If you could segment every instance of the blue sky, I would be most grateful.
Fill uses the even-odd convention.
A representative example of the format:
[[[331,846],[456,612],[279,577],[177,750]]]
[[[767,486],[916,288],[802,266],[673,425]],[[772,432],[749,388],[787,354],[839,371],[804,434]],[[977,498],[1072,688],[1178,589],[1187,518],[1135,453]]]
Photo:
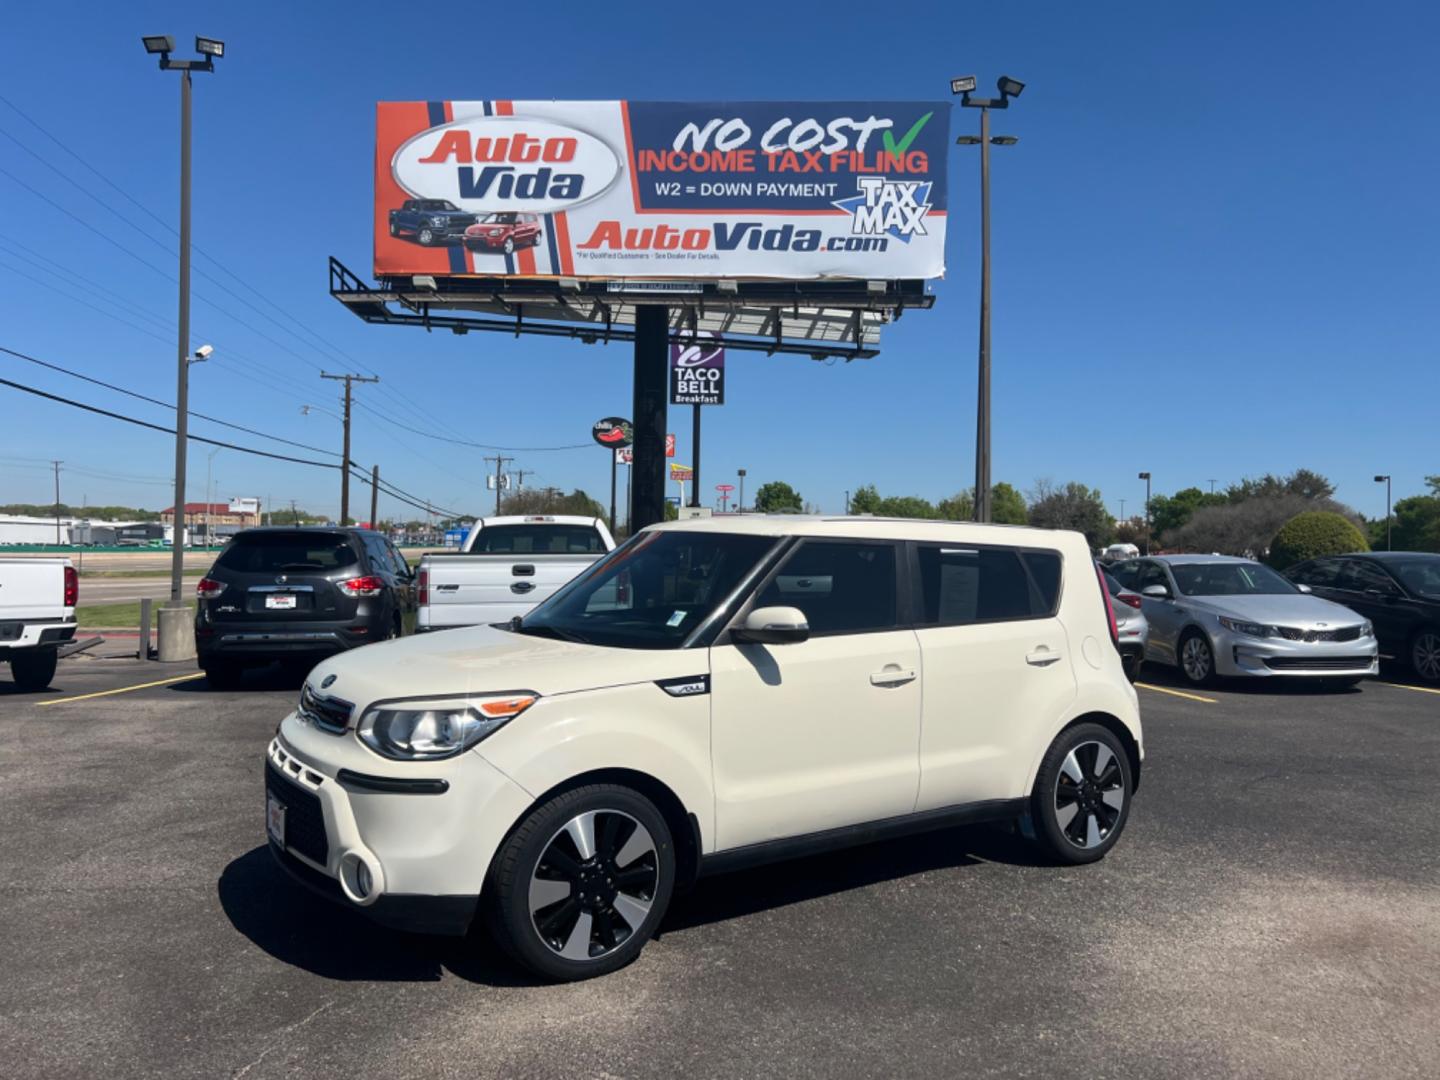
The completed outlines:
[[[305,443],[339,449],[339,422],[302,404],[337,410],[336,389],[317,368],[378,371],[383,381],[356,396],[406,426],[516,447],[585,443],[594,418],[630,411],[629,350],[476,334],[463,338],[361,324],[326,295],[326,256],[369,270],[374,101],[455,98],[920,99],[945,97],[951,74],[1015,75],[1028,90],[994,128],[1021,141],[994,153],[994,476],[1027,490],[1038,476],[1099,486],[1112,512],[1144,502],[1138,469],[1153,471],[1157,492],[1309,466],[1333,478],[1340,498],[1373,516],[1385,511],[1374,473],[1393,473],[1397,499],[1439,470],[1440,172],[1432,69],[1440,12],[1433,4],[964,4],[768,3],[762,19],[718,18],[714,6],[636,3],[605,7],[554,0],[528,25],[523,10],[365,4],[103,4],[22,6],[8,12],[0,47],[0,93],[86,160],[84,167],[1,102],[0,128],[139,224],[136,231],[0,134],[0,202],[0,344],[163,399],[174,399],[174,235],[104,183],[98,172],[168,224],[176,218],[178,85],[141,51],[140,33],[213,34],[229,46],[217,74],[196,76],[195,242],[217,262],[197,257],[194,313],[195,338],[217,343],[216,360],[194,369],[191,408]],[[704,481],[785,479],[829,512],[858,484],[938,499],[972,483],[978,271],[978,179],[974,148],[952,149],[947,278],[935,283],[936,305],[889,330],[879,358],[844,365],[736,352],[729,361],[728,405],[705,411]],[[172,440],[0,388],[0,502],[50,500],[49,458],[65,459],[64,498],[168,506]],[[395,484],[446,506],[485,507],[483,454],[404,431],[357,409],[353,458]],[[338,512],[335,474],[221,452],[212,461],[217,497],[246,494]],[[609,472],[601,449],[516,453],[529,482],[583,488],[603,498]],[[164,423],[165,411],[0,355],[0,376]],[[203,498],[207,450],[192,447],[190,499]],[[671,425],[688,460],[689,410],[674,410]],[[956,134],[976,123],[975,112],[955,110]],[[17,178],[83,220],[82,224],[23,188]]]

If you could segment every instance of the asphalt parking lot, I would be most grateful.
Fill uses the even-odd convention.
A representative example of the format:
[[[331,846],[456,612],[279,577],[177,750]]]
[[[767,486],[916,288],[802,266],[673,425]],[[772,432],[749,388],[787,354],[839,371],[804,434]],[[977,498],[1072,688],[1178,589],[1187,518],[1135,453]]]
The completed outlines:
[[[953,831],[716,878],[673,904],[662,934],[632,967],[604,979],[563,987],[535,985],[480,944],[401,936],[307,895],[275,869],[263,842],[262,750],[298,688],[278,675],[220,694],[186,671],[124,659],[66,659],[49,693],[20,696],[0,671],[0,964],[0,1060],[7,1077],[360,1075],[365,1076],[1069,1076],[1433,1076],[1440,1053],[1440,787],[1440,694],[1394,683],[1329,694],[1269,686],[1188,693],[1151,672],[1141,693],[1149,756],[1126,836],[1107,860],[1082,870],[1033,865],[1022,843],[992,828]],[[117,694],[90,695],[159,680],[175,680]]]

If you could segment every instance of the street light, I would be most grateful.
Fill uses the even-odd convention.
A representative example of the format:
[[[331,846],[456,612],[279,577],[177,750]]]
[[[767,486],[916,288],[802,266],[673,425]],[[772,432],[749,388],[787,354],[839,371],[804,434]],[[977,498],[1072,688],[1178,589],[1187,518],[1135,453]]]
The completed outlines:
[[[959,145],[979,145],[981,149],[981,243],[982,252],[977,411],[975,503],[973,516],[977,522],[989,522],[991,518],[991,407],[990,304],[991,281],[990,264],[990,218],[989,147],[993,145],[1012,146],[1019,140],[1011,136],[990,136],[989,110],[1008,108],[1010,98],[1019,96],[1025,85],[1006,75],[997,80],[998,98],[972,98],[977,83],[974,75],[951,79],[951,93],[962,95],[962,107],[972,107],[981,109],[980,136],[961,136],[956,140]]]
[[[1138,479],[1146,480],[1145,521],[1145,536],[1144,555],[1149,555],[1150,532],[1151,528],[1150,516],[1151,512],[1151,475],[1150,471],[1138,472]]]
[[[191,60],[173,60],[174,38],[167,35],[141,36],[147,54],[158,55],[159,69],[180,71],[181,82],[179,277],[175,469],[175,520],[173,533],[170,601],[160,609],[159,657],[162,661],[194,659],[193,625],[183,599],[183,530],[188,429],[188,370],[192,359],[189,353],[191,144],[191,71],[214,72],[214,59],[224,54],[223,42],[196,37],[196,47],[203,57]],[[205,345],[206,352],[195,354],[199,361],[207,359],[213,349]]]
[[[1376,475],[1373,480],[1378,483],[1383,481],[1386,485],[1387,493],[1386,500],[1386,524],[1387,528],[1386,537],[1386,552],[1393,550],[1392,545],[1391,495],[1391,475]]]

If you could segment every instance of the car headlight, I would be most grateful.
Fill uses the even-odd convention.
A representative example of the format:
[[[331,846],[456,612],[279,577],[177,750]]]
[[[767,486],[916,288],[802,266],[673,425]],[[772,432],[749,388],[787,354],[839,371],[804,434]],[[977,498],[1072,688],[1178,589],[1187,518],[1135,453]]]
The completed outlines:
[[[455,756],[472,747],[530,707],[539,698],[532,693],[496,699],[447,703],[400,703],[371,708],[362,717],[357,729],[359,740],[382,756],[397,760],[433,760]]]
[[[1360,629],[1360,638],[1367,638],[1373,636],[1373,624],[1369,619],[1362,622]]]
[[[436,216],[431,219],[433,226],[443,226],[446,220],[444,217]]]
[[[1218,616],[1218,620],[1222,626],[1231,631],[1260,638],[1274,636],[1275,632],[1273,627],[1257,623],[1234,619],[1223,616]]]

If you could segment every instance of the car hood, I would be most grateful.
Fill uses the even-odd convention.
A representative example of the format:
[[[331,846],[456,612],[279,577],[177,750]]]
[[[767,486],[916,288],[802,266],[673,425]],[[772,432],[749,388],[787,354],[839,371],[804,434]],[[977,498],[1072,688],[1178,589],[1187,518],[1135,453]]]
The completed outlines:
[[[1322,622],[1332,627],[1360,624],[1362,617],[1346,607],[1312,595],[1296,594],[1237,596],[1187,597],[1184,601],[1204,610],[1244,620],[1267,624],[1311,628]]]
[[[363,707],[376,700],[423,696],[499,693],[526,690],[547,696],[709,672],[706,650],[654,650],[601,647],[520,634],[487,626],[441,631],[368,646],[326,659],[311,672],[306,682],[316,689]]]

